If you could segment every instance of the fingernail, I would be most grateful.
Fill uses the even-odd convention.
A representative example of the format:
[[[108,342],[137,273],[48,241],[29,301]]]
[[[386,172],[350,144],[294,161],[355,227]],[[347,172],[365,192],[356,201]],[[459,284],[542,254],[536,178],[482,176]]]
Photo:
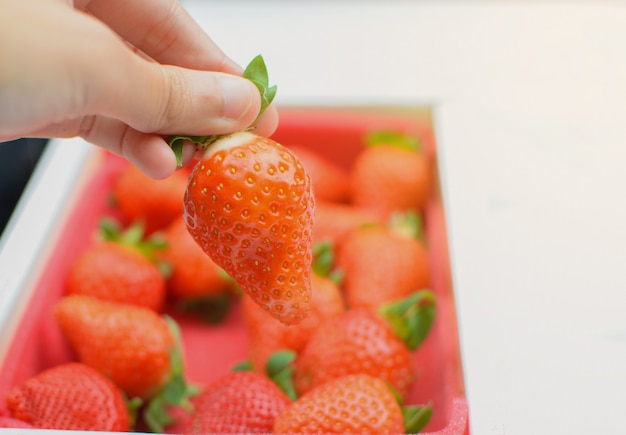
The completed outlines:
[[[221,115],[223,118],[236,121],[244,117],[250,110],[253,105],[254,94],[251,91],[254,86],[245,79],[236,77],[224,76],[220,78],[220,85],[222,90],[223,100]]]

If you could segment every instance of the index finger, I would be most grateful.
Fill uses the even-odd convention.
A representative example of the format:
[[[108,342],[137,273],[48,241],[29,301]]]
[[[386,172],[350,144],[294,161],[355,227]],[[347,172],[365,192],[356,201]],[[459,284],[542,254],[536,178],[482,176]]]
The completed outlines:
[[[217,46],[177,0],[92,0],[85,2],[84,9],[102,21],[127,41],[158,62],[192,69],[216,71],[240,75],[242,69]]]

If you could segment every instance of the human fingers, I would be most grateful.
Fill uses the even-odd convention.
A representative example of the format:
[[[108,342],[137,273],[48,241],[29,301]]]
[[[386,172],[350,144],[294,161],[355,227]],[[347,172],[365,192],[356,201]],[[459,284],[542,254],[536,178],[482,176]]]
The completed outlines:
[[[118,120],[100,116],[86,116],[81,118],[74,119],[52,124],[28,133],[32,137],[55,137],[60,138],[80,136],[86,140],[126,159],[152,178],[159,179],[165,178],[173,173],[177,168],[176,159],[172,150],[167,143],[164,137],[156,134],[140,132]],[[183,149],[183,166],[185,166],[194,158],[195,148],[191,143],[185,143]]]
[[[279,121],[279,116],[278,111],[274,105],[269,105],[263,113],[258,119],[255,123],[254,128],[254,133],[258,135],[268,137],[272,135],[277,128]]]
[[[74,3],[84,3],[84,8],[109,26],[137,49],[159,62],[193,69],[217,71],[240,75],[243,69],[233,61],[217,46],[177,0],[83,0]],[[278,121],[277,112],[275,106],[270,106],[256,124],[256,130],[267,137],[275,131]]]
[[[217,46],[177,0],[84,0],[80,2],[76,2],[78,6],[85,2],[84,8],[107,25],[126,40],[160,63],[176,65],[192,69],[217,71],[241,75],[242,69]]]

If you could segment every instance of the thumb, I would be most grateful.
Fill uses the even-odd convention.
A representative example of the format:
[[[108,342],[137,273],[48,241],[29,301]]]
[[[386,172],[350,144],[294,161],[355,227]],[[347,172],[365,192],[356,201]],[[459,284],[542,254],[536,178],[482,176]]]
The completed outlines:
[[[100,81],[97,91],[98,96],[92,100],[96,102],[96,112],[118,119],[140,131],[164,134],[178,134],[199,135],[228,133],[244,129],[254,122],[260,109],[260,95],[255,85],[248,80],[241,77],[219,72],[200,71],[171,66],[165,66],[147,60],[127,49],[126,58],[114,62],[117,79],[108,78]]]

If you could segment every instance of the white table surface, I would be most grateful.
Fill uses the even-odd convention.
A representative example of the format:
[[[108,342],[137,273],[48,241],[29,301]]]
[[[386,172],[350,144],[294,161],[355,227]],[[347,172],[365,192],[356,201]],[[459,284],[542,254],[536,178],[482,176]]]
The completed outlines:
[[[222,48],[243,65],[259,53],[264,55],[272,82],[279,84],[278,104],[434,104],[463,355],[472,435],[626,433],[626,272],[626,30],[626,2],[460,1],[241,1],[185,0],[184,4]],[[56,141],[47,158],[48,167],[36,174],[39,186],[28,191],[11,226],[12,234],[0,246],[0,319],[11,295],[9,289],[16,279],[13,266],[28,265],[25,237],[38,247],[46,227],[29,234],[19,210],[55,210],[50,180],[58,180],[58,191],[68,191],[83,156],[71,152],[77,145],[71,141]],[[49,216],[29,216],[43,221],[59,217],[53,213]]]
[[[412,103],[429,102],[435,104],[465,371],[472,434],[626,434],[626,234],[626,7],[618,2],[330,1],[186,1],[187,6],[217,43],[242,65],[258,53],[263,53],[273,82],[279,84],[278,103]]]

